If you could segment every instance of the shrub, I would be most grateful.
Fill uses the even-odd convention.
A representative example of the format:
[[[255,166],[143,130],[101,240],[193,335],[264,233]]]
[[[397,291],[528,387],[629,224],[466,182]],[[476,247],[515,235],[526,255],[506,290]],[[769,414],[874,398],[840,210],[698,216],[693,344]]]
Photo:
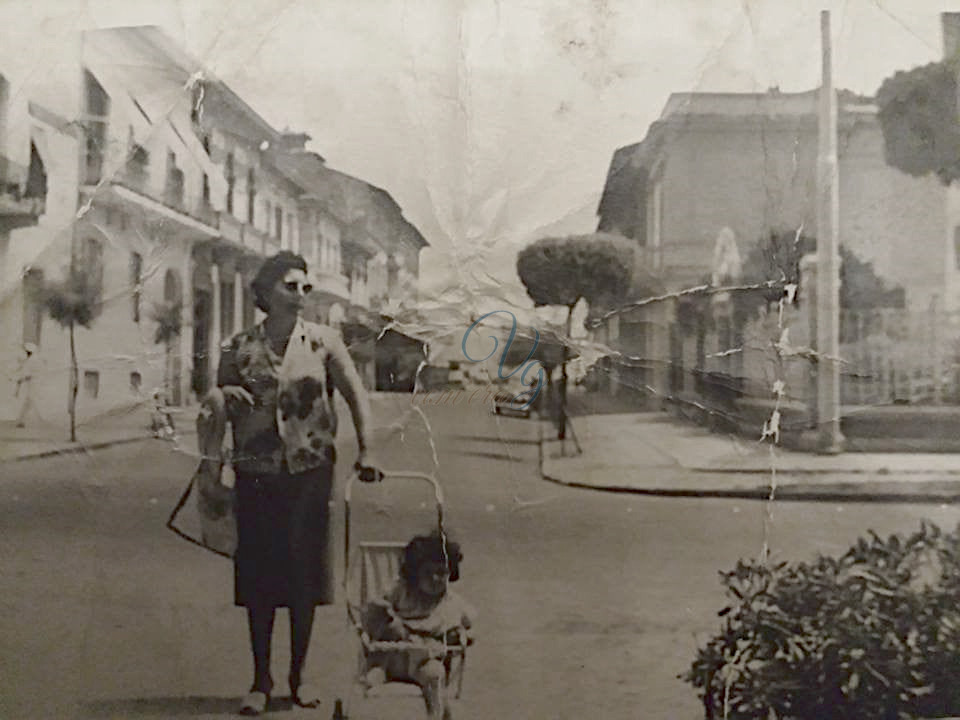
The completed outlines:
[[[732,603],[719,612],[725,618],[720,632],[699,649],[691,668],[682,678],[698,689],[707,717],[743,720],[902,720],[960,715],[960,612],[957,601],[960,584],[960,537],[926,523],[910,537],[894,535],[884,539],[871,532],[838,558],[819,556],[812,562],[768,564],[741,560],[733,570],[720,575]]]

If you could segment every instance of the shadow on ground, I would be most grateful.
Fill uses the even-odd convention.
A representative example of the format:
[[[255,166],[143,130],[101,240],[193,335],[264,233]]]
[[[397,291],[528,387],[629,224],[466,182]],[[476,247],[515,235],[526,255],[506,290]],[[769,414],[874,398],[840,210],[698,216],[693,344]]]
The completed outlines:
[[[101,718],[172,717],[188,717],[218,715],[236,715],[240,700],[239,697],[178,696],[168,697],[110,699],[92,701],[84,704],[82,717],[90,720]],[[269,710],[289,710],[293,706],[291,701],[271,699]]]

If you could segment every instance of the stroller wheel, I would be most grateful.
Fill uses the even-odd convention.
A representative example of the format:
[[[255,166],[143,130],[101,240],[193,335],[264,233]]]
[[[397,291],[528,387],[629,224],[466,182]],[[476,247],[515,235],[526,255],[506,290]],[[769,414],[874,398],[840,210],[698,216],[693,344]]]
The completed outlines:
[[[347,720],[347,716],[343,713],[343,705],[342,700],[338,698],[335,702],[334,708],[331,720]]]

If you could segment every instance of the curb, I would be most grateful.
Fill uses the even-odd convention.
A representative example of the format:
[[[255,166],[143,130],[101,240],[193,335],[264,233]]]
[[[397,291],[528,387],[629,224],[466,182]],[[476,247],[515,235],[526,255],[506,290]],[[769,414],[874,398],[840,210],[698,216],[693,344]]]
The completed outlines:
[[[960,482],[956,493],[890,492],[861,493],[827,489],[819,490],[809,486],[798,485],[777,487],[773,497],[774,501],[814,502],[897,503],[924,504],[960,504]],[[541,470],[540,475],[545,481],[567,487],[618,494],[629,494],[654,497],[733,499],[767,501],[771,500],[769,488],[720,489],[708,490],[673,488],[637,488],[609,485],[598,485],[560,480],[546,474]]]
[[[0,460],[0,464],[41,459],[62,455],[68,455],[93,450],[97,450],[119,445],[157,439],[153,434],[141,436],[74,445],[40,451],[25,453],[8,458]]]
[[[914,491],[896,492],[891,491],[863,493],[798,484],[779,486],[775,489],[773,499],[788,502],[845,502],[870,503],[960,504],[960,480],[957,480],[957,492],[918,492]],[[770,501],[772,488],[759,486],[752,488],[711,489],[677,488],[641,488],[612,485],[600,485],[564,480],[550,476],[544,470],[545,444],[552,441],[545,438],[541,428],[539,433],[538,468],[541,479],[559,486],[617,494],[628,494],[651,497],[719,499],[735,499],[757,501]],[[741,472],[748,474],[761,474],[754,468],[745,471],[725,470],[726,475]],[[711,473],[716,471],[708,469],[687,469],[692,472]],[[807,474],[826,474],[830,471],[817,470]],[[911,474],[934,474],[921,472]],[[788,472],[778,469],[778,473]],[[872,471],[860,471],[864,474]]]
[[[865,468],[793,468],[776,466],[776,474],[811,475],[864,475],[868,474],[884,476],[889,476],[895,473],[910,475],[941,475],[960,476],[960,469],[955,468],[939,469],[926,469],[898,471],[892,470],[888,467],[871,469]],[[726,467],[721,468],[699,467],[688,467],[681,464],[680,467],[690,472],[706,474],[771,474],[771,468],[765,468],[749,467],[741,469]]]

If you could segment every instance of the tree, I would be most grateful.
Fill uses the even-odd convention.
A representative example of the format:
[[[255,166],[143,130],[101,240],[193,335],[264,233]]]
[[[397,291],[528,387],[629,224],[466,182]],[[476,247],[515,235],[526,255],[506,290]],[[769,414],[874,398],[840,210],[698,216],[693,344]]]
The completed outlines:
[[[68,402],[68,411],[70,422],[70,442],[76,442],[76,409],[79,370],[76,353],[75,330],[77,326],[90,328],[101,310],[101,290],[92,273],[82,264],[72,263],[63,282],[49,284],[44,292],[44,304],[49,316],[69,333],[70,361],[70,378]]]
[[[736,325],[739,327],[763,306],[776,302],[783,298],[788,285],[796,286],[798,299],[801,279],[800,270],[800,261],[803,257],[816,251],[816,240],[791,230],[783,231],[773,231],[754,246],[748,253],[742,265],[741,286],[763,286],[756,289],[740,290],[733,294]]]
[[[624,296],[629,290],[634,262],[632,245],[625,238],[605,233],[597,233],[589,235],[544,238],[529,245],[517,254],[517,272],[536,307],[555,305],[567,307],[567,314],[562,359],[560,411],[558,438],[564,440],[566,433],[567,377],[568,344],[572,333],[572,312],[582,298],[592,305],[596,303],[609,303]]]
[[[888,164],[912,176],[923,176],[933,172],[945,186],[960,178],[960,125],[957,121],[957,61],[940,61],[906,71],[900,71],[883,82],[877,94],[878,116],[884,138],[886,160]]]
[[[154,334],[154,343],[163,344],[165,351],[165,361],[164,382],[168,395],[170,390],[169,386],[171,382],[170,372],[171,364],[171,354],[174,341],[180,336],[182,329],[182,303],[178,301],[165,301],[154,304],[151,315],[152,319],[158,324]]]
[[[803,256],[816,253],[816,238],[799,235],[794,231],[773,232],[765,239],[752,248],[743,264],[742,285],[763,285],[758,289],[738,291],[735,296],[736,311],[739,322],[747,321],[761,305],[777,302],[783,297],[787,285],[794,285],[797,289],[796,298],[800,298],[801,289],[800,261]],[[847,247],[841,246],[839,250],[841,283],[839,297],[841,310],[866,310],[878,308],[904,308],[905,294],[902,287],[890,284],[876,273],[872,263],[861,259]]]

